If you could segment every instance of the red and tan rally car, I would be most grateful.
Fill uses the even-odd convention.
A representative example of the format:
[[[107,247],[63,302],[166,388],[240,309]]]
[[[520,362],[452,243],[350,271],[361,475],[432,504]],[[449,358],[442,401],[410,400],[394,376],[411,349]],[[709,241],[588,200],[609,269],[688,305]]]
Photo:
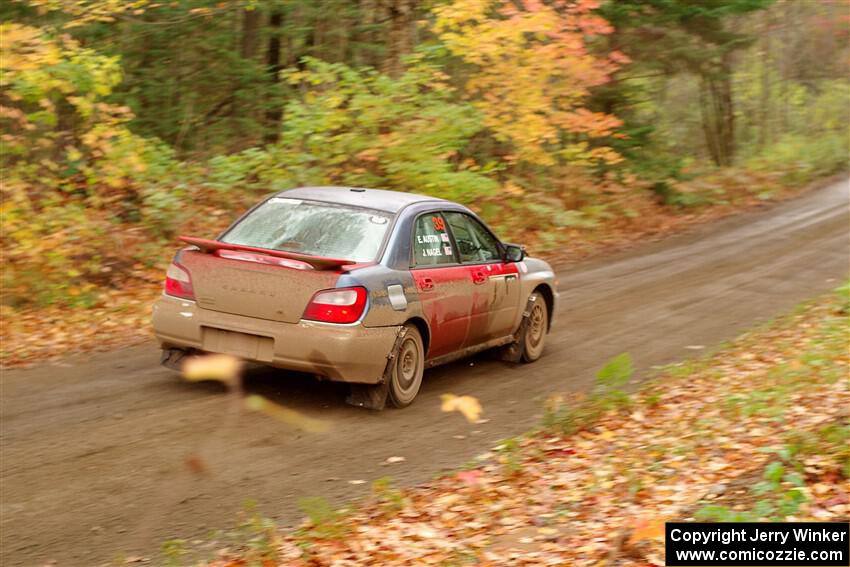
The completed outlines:
[[[381,190],[338,187],[310,187],[281,192],[257,204],[215,240],[181,237],[188,246],[178,251],[166,273],[165,291],[153,308],[153,327],[163,350],[163,364],[176,369],[186,355],[203,352],[226,353],[278,367],[307,372],[352,384],[350,404],[382,409],[387,399],[398,408],[410,404],[420,389],[424,369],[489,348],[502,347],[508,360],[532,362],[541,356],[558,297],[553,270],[545,261],[527,257],[521,247],[501,242],[475,214],[459,204],[426,196]]]

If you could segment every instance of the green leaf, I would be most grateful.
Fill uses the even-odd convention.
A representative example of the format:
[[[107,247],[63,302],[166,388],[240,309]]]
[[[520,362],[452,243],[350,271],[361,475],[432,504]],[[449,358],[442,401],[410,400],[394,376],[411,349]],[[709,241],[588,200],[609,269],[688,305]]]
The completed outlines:
[[[785,467],[779,461],[774,461],[769,464],[766,468],[764,474],[764,478],[769,481],[777,485],[782,479],[785,471]]]
[[[790,472],[785,475],[784,478],[785,481],[797,487],[805,486],[805,482],[802,476],[798,473],[794,472]]]
[[[620,387],[626,384],[630,379],[634,371],[632,358],[629,353],[622,353],[608,361],[597,373],[597,380],[602,384],[609,387]]]
[[[776,512],[776,508],[770,501],[766,500],[759,500],[755,505],[752,514],[758,518],[768,517],[772,516]]]

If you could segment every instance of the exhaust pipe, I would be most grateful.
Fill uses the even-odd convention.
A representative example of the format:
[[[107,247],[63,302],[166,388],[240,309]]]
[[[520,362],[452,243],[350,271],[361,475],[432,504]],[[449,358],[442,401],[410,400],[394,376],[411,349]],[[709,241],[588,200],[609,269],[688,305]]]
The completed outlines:
[[[176,348],[163,348],[161,352],[161,365],[170,369],[180,371],[182,364],[184,358],[190,354],[188,351]]]

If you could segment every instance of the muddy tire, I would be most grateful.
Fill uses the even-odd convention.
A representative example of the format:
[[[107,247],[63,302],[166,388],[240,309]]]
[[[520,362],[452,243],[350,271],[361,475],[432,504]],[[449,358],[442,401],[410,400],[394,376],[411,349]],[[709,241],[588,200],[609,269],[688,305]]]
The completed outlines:
[[[425,356],[423,342],[417,327],[409,324],[405,326],[406,332],[399,345],[397,354],[393,362],[393,366],[388,385],[388,399],[393,406],[401,408],[408,406],[415,398],[421,386],[424,370]]]
[[[544,297],[539,292],[535,292],[529,297],[528,306],[529,314],[526,320],[519,340],[521,349],[521,360],[524,362],[533,362],[540,358],[544,349],[546,335],[548,331],[548,324],[549,316],[548,309]]]

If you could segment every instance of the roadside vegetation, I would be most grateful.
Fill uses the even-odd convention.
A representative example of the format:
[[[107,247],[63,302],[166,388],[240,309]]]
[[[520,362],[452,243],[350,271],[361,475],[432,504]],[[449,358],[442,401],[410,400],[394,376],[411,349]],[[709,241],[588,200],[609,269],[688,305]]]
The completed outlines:
[[[344,184],[423,192],[465,203],[481,214],[505,239],[525,243],[533,253],[566,259],[652,237],[700,221],[794,194],[815,179],[846,169],[848,157],[848,21],[846,2],[723,0],[715,3],[572,0],[521,2],[453,0],[207,2],[201,1],[19,0],[0,7],[0,104],[2,188],[2,365],[18,364],[95,345],[107,346],[147,336],[148,305],[158,291],[178,233],[212,237],[265,194],[299,185]]]
[[[634,377],[629,354],[620,355],[599,369],[596,390],[580,400],[553,395],[546,405],[546,417],[538,429],[520,437],[503,440],[462,469],[413,488],[396,488],[388,478],[373,482],[371,496],[339,509],[320,497],[301,499],[305,520],[297,529],[277,525],[248,509],[237,531],[219,534],[206,547],[212,557],[200,563],[213,567],[261,565],[453,565],[476,564],[662,565],[665,520],[754,521],[846,521],[850,513],[850,389],[847,346],[848,288],[800,306],[794,312],[746,333],[706,357],[664,367],[636,390],[627,386]],[[459,412],[474,423],[482,411],[474,398],[445,395],[442,409]],[[194,563],[191,545],[174,540],[163,546],[164,559],[175,566]]]

